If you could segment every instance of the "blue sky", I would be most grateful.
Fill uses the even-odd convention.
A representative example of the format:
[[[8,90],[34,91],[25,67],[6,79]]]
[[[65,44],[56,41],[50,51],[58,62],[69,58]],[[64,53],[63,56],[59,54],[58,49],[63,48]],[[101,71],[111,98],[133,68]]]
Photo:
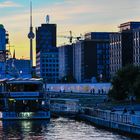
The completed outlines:
[[[64,35],[62,34],[68,35],[68,31],[72,30],[75,35],[83,34],[90,31],[118,31],[118,24],[129,21],[140,21],[140,0],[32,0],[33,4],[33,22],[34,28],[40,25],[45,22],[45,17],[48,13],[50,15],[51,23],[57,23],[57,28],[58,34]],[[29,55],[29,41],[27,36],[29,29],[29,6],[30,0],[0,0],[0,23],[3,24],[10,35],[10,39],[11,45],[13,45],[16,47],[10,49],[13,51],[14,48],[16,49],[16,56],[19,58],[23,57],[28,59]],[[62,40],[58,40],[59,44],[62,44]],[[63,40],[64,43],[68,40]]]

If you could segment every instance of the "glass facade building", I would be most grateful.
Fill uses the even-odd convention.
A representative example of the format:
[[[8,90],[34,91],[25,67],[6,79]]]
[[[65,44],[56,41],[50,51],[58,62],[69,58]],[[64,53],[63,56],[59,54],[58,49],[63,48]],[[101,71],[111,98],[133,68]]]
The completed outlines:
[[[138,28],[139,29],[135,29],[133,32],[133,46],[134,50],[133,51],[133,61],[134,65],[139,66],[140,66],[140,29]]]
[[[64,76],[68,76],[69,75],[73,76],[73,46],[71,45],[64,45],[59,47],[58,46],[59,52],[59,79],[61,80]]]
[[[85,40],[75,43],[73,47],[74,47],[74,52],[73,57],[74,65],[73,69],[74,73],[74,76],[78,82],[91,82],[92,77],[93,78],[96,78],[99,82],[100,80],[105,81],[109,81],[110,76],[109,71],[109,37],[110,33],[108,32],[93,32],[85,34]]]
[[[8,34],[7,34],[5,29],[3,25],[1,23],[0,26],[0,78],[4,78],[6,75],[5,76],[6,72],[5,74],[6,68],[6,45],[8,42]]]
[[[56,83],[58,80],[58,71],[59,73],[58,67],[59,69],[58,62],[58,48],[56,46],[56,24],[42,24],[41,27],[36,28],[36,75],[40,77],[45,79],[48,83]]]
[[[139,61],[139,32],[140,22],[128,22],[120,24],[119,29],[120,27],[120,32],[111,34],[110,37],[110,71],[111,77],[113,77],[117,71],[121,68],[130,64],[133,64],[138,65]]]

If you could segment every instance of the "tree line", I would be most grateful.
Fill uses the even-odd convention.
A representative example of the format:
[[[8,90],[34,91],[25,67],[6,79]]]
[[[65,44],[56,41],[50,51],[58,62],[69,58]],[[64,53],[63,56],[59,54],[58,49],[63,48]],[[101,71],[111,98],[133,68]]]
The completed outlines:
[[[140,99],[140,67],[132,65],[130,65],[125,67],[124,67],[118,71],[112,79],[111,81],[112,85],[112,89],[110,90],[108,95],[115,100],[124,100],[130,97],[136,97],[136,99]]]

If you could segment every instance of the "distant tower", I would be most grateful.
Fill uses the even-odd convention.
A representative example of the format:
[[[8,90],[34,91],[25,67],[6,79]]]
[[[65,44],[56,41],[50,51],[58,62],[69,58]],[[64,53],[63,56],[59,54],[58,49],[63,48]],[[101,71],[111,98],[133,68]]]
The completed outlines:
[[[16,59],[15,52],[15,51],[14,49],[13,55],[13,59]]]
[[[28,36],[28,37],[30,40],[30,57],[31,69],[33,65],[33,40],[35,36],[33,32],[32,21],[32,1],[30,1],[30,30]]]

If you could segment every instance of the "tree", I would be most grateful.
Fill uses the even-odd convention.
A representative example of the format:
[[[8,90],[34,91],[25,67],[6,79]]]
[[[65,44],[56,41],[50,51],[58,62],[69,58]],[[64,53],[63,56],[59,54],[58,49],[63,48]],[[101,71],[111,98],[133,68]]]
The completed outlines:
[[[116,76],[115,76],[112,81],[113,88],[110,90],[108,95],[110,95],[108,96],[116,100],[125,100],[123,99],[127,98],[127,91],[125,91],[125,89],[123,85],[122,83],[121,85],[122,81],[121,78]]]
[[[76,83],[76,79],[71,75],[67,75],[61,78],[63,79],[59,80],[63,83]]]
[[[139,77],[137,77],[135,82],[134,85],[134,94],[138,100],[139,98],[140,100],[140,75],[137,76]]]
[[[140,68],[136,66],[130,65],[128,66],[127,66],[121,69],[117,72],[115,77],[113,77],[112,82],[112,86],[113,86],[109,93],[109,96],[115,99],[116,100],[123,100],[127,98],[127,97],[131,95],[132,96],[134,96],[136,91],[135,92],[135,87],[136,87],[138,83],[137,84],[135,83],[137,80],[138,75],[140,75]]]

